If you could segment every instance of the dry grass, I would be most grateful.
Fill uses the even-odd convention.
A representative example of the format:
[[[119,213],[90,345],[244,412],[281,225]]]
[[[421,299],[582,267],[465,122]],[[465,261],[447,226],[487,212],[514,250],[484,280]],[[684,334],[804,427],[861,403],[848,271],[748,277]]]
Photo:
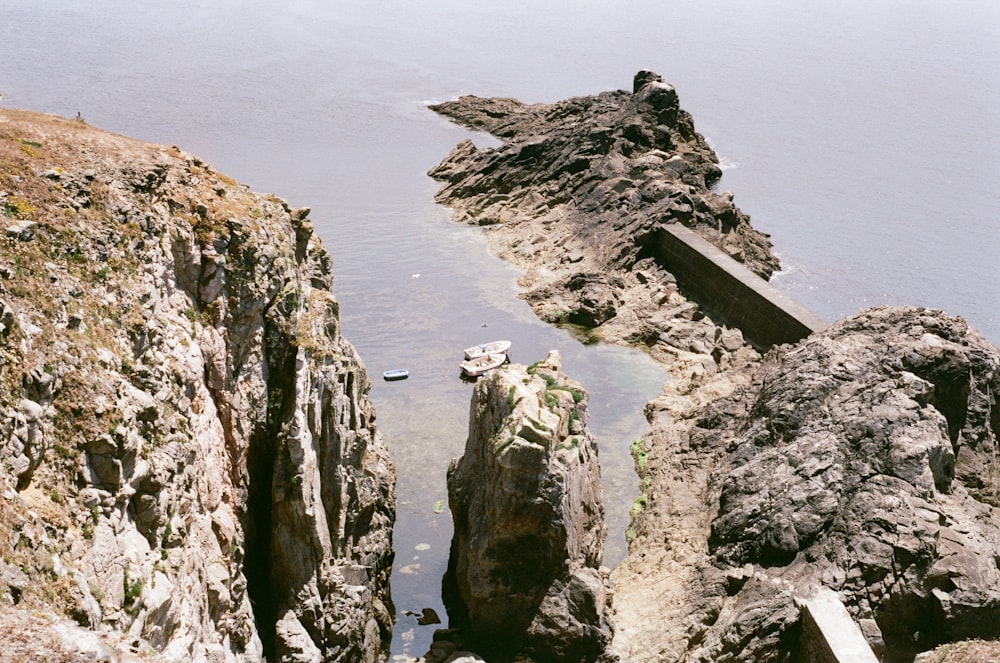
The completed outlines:
[[[969,640],[961,642],[944,644],[919,658],[920,663],[1000,663],[1000,641]]]
[[[100,636],[47,613],[0,607],[0,663],[91,663],[96,660],[111,660],[120,663],[158,663],[164,659],[146,645],[137,651],[120,640],[118,636],[109,634]]]
[[[81,653],[66,652],[60,637],[51,628],[51,623],[48,619],[15,609],[0,609],[0,642],[4,643],[0,650],[0,662],[23,663],[29,661],[46,661],[50,663],[74,663],[87,660]]]

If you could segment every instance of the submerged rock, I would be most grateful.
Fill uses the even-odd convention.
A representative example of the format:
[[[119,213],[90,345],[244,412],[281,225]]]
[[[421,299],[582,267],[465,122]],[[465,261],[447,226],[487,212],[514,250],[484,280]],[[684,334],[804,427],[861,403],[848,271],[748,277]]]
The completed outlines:
[[[464,454],[453,462],[448,477],[449,498],[455,529],[445,586],[452,626],[459,628],[472,648],[490,660],[505,660],[519,654],[524,661],[596,661],[611,639],[607,572],[600,568],[605,532],[596,442],[587,429],[586,392],[561,373],[558,353],[552,352],[546,360],[526,368],[517,364],[491,372],[476,385],[471,408],[469,434]]]
[[[312,232],[307,210],[292,210],[279,198],[253,193],[187,153],[102,132],[80,122],[4,109],[0,114],[0,187],[7,231],[0,240],[0,413],[0,599],[19,608],[70,617],[82,626],[126,638],[151,656],[172,660],[257,661],[376,661],[385,653],[392,620],[389,593],[394,472],[374,419],[364,367],[340,331],[329,255]]]

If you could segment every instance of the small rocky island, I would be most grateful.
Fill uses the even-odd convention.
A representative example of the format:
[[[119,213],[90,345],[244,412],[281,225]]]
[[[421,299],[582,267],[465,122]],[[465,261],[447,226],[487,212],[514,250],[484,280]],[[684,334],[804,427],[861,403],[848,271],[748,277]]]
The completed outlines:
[[[645,410],[652,430],[633,448],[639,477],[627,559],[613,572],[613,640],[603,653],[573,660],[672,661],[803,661],[806,641],[799,604],[823,588],[834,591],[876,655],[886,662],[901,663],[940,643],[971,638],[1000,639],[1000,462],[998,458],[1000,352],[959,318],[920,308],[880,308],[861,312],[795,343],[771,346],[743,333],[699,283],[677,278],[681,265],[661,249],[660,237],[672,226],[684,226],[765,280],[779,267],[768,240],[733,203],[733,196],[713,191],[721,174],[716,157],[681,107],[674,89],[651,71],[637,73],[632,91],[616,91],[544,105],[466,96],[431,108],[473,130],[490,132],[502,145],[480,150],[470,141],[461,142],[430,174],[443,183],[436,198],[452,209],[456,220],[483,226],[493,251],[524,269],[524,295],[540,317],[554,323],[574,325],[592,338],[646,347],[677,376]]]
[[[448,471],[449,502],[455,525],[448,570],[443,583],[451,625],[465,644],[488,660],[528,660],[547,662],[596,660],[611,643],[610,588],[607,570],[601,567],[606,532],[596,442],[588,429],[587,392],[561,372],[560,355],[552,351],[546,359],[526,367],[515,365],[492,372],[476,384],[470,413],[470,430],[463,456],[455,459]]]

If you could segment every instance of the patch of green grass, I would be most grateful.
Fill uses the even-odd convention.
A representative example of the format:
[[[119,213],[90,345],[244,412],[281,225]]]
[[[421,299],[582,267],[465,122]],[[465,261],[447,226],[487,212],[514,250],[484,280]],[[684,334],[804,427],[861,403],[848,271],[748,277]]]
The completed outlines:
[[[495,453],[499,453],[508,447],[514,442],[515,438],[513,435],[510,435],[501,443],[497,445],[494,449]]]
[[[648,452],[644,447],[641,438],[636,438],[630,446],[630,453],[634,460],[637,470],[642,471],[645,467],[648,461]]]
[[[553,391],[558,390],[570,393],[573,399],[574,403],[578,403],[583,400],[585,395],[583,391],[565,385],[553,384],[549,384],[549,389]]]
[[[576,435],[566,440],[565,440],[556,445],[556,450],[568,450],[577,448],[579,445],[579,439]]]
[[[134,614],[138,610],[139,606],[138,600],[142,594],[143,583],[141,578],[135,578],[131,583],[127,567],[123,573],[124,595],[124,599],[123,606],[130,614]]]
[[[644,494],[640,494],[633,502],[630,508],[630,518],[634,520],[647,506],[648,502],[648,497]]]

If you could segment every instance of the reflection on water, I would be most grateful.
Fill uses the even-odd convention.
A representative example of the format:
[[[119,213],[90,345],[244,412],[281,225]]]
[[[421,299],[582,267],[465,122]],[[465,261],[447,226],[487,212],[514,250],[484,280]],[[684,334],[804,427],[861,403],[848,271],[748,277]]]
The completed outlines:
[[[647,430],[642,409],[669,378],[662,367],[639,350],[584,344],[569,331],[543,324],[516,295],[518,271],[490,254],[479,229],[449,222],[447,210],[429,205],[423,214],[390,205],[332,233],[338,240],[369,254],[356,262],[366,269],[338,272],[337,296],[344,302],[364,297],[365,307],[350,307],[354,315],[344,315],[344,334],[355,343],[373,379],[371,396],[377,410],[377,419],[398,468],[393,595],[399,617],[394,636],[393,653],[419,655],[426,651],[435,626],[418,626],[414,614],[429,606],[445,616],[440,594],[452,532],[445,475],[450,460],[464,451],[473,384],[460,378],[459,365],[464,347],[502,338],[511,340],[510,361],[527,364],[543,359],[552,348],[561,352],[564,372],[590,392],[590,427],[598,440],[609,535],[605,550],[605,565],[614,566],[625,556],[628,509],[639,487],[629,452],[630,442]],[[409,370],[409,379],[389,383],[380,379],[382,371],[399,367]]]

